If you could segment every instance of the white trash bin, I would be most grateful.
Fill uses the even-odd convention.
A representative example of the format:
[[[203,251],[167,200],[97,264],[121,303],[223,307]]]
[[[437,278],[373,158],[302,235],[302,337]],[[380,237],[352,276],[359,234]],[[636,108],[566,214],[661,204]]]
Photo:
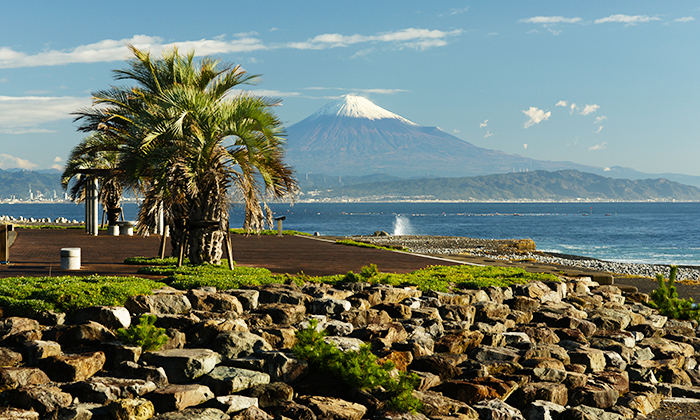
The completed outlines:
[[[79,270],[81,267],[81,248],[63,248],[60,250],[61,264],[61,270]]]
[[[117,225],[109,225],[107,228],[107,232],[109,236],[119,236],[120,232],[120,227]]]

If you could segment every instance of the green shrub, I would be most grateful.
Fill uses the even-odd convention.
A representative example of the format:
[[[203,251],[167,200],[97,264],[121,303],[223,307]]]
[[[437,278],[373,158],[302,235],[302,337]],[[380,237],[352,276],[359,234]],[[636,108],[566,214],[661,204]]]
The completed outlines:
[[[414,374],[400,373],[396,379],[391,374],[395,367],[393,363],[386,362],[380,365],[377,361],[377,356],[371,352],[371,346],[367,344],[361,346],[359,351],[351,351],[343,352],[335,346],[324,341],[325,331],[318,331],[318,320],[311,320],[309,328],[296,331],[297,342],[293,348],[296,357],[308,361],[311,368],[331,373],[349,386],[359,389],[371,391],[379,387],[383,388],[388,395],[387,406],[397,410],[415,412],[421,409],[420,401],[413,396],[412,391],[421,380]]]
[[[652,291],[651,296],[652,301],[648,304],[659,311],[659,313],[670,318],[684,320],[690,319],[700,321],[700,309],[697,308],[692,298],[686,299],[679,299],[675,284],[678,266],[671,266],[668,284],[664,281],[663,275],[659,273],[656,276],[659,286],[656,290]]]
[[[352,246],[362,247],[366,248],[377,249],[393,251],[406,251],[406,248],[400,247],[392,247],[380,246],[368,243],[355,241],[347,239],[338,240],[334,243],[338,244]]]
[[[124,264],[135,265],[158,266],[173,266],[177,264],[177,257],[167,257],[163,258],[155,257],[140,257],[129,257],[124,260]],[[190,261],[186,257],[183,262],[186,264]]]
[[[246,230],[238,228],[233,228],[229,230],[234,234],[247,235],[276,235],[278,234],[277,230],[262,230],[258,231],[250,230]],[[284,235],[294,235],[309,236],[313,236],[309,233],[292,230],[283,230],[282,233]]]
[[[163,328],[159,328],[154,325],[157,319],[155,315],[144,315],[140,317],[139,325],[132,325],[127,329],[122,328],[118,329],[117,334],[120,340],[125,343],[140,346],[145,351],[159,350],[169,339]]]

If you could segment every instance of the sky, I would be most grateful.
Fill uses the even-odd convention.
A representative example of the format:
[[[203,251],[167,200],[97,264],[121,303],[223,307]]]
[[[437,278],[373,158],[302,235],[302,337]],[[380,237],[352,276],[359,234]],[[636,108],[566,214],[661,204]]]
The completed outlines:
[[[88,1],[54,2],[27,1],[2,3],[0,17],[0,169],[61,169],[72,148],[85,136],[77,131],[71,113],[91,104],[91,92],[126,83],[114,80],[112,70],[124,68],[128,43],[159,56],[163,48],[179,47],[180,51],[217,57],[261,76],[258,84],[244,87],[258,94],[283,99],[276,112],[287,127],[303,119],[333,99],[352,93],[364,96],[378,105],[423,126],[435,126],[473,145],[542,160],[568,161],[605,168],[621,166],[648,173],[679,173],[700,176],[700,1],[411,1],[211,1],[206,4],[180,1]]]

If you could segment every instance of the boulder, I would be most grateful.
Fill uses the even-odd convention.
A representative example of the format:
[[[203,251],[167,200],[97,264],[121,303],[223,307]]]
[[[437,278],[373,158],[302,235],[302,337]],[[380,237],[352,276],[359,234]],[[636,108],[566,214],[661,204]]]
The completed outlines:
[[[210,372],[221,362],[222,358],[220,354],[208,349],[176,349],[160,351],[147,352],[142,355],[143,360],[152,365],[162,367],[166,372],[169,382],[175,384],[188,382],[198,378]]]

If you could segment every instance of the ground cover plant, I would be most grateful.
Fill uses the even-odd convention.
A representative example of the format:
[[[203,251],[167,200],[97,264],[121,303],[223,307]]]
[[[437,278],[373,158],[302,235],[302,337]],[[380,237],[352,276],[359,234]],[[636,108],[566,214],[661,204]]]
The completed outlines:
[[[82,308],[98,305],[111,306],[123,306],[130,296],[142,294],[151,294],[152,290],[164,287],[164,283],[145,278],[127,277],[91,276],[83,277],[60,276],[62,277],[16,277],[0,279],[0,306],[6,309],[6,315],[25,315],[31,313],[49,310],[70,313]]]
[[[318,329],[318,320],[310,320],[310,327],[296,331],[297,342],[293,348],[294,354],[300,359],[308,361],[311,368],[330,373],[340,379],[349,386],[361,390],[374,390],[381,386],[388,394],[388,406],[396,410],[415,412],[421,408],[421,404],[412,394],[412,390],[421,382],[415,373],[400,372],[396,375],[391,375],[396,366],[391,362],[379,363],[377,356],[372,353],[370,344],[365,344],[361,346],[359,351],[352,351],[343,352],[334,345],[324,341],[326,332]]]
[[[343,245],[354,246],[367,248],[387,250],[392,251],[406,251],[406,248],[400,247],[388,247],[376,245],[373,244],[346,239],[338,240],[334,243]]]
[[[277,230],[264,229],[259,231],[249,230],[237,228],[233,228],[229,230],[234,234],[247,235],[279,235]],[[312,236],[310,233],[302,232],[294,230],[283,230],[281,235],[291,235]]]

